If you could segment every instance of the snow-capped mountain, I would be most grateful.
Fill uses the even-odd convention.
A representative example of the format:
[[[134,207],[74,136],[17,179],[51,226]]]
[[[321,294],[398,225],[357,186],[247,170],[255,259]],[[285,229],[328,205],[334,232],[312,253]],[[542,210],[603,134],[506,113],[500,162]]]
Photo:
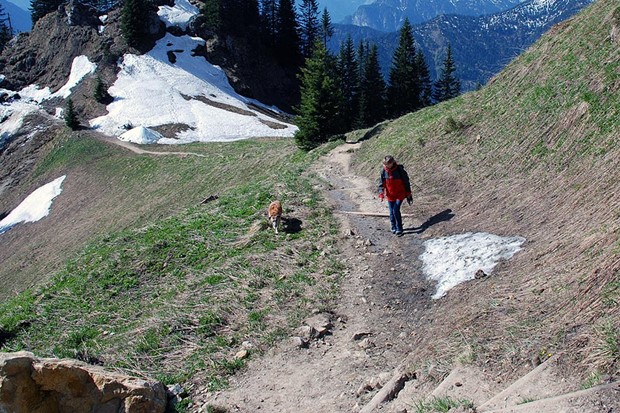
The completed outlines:
[[[467,16],[480,16],[503,11],[512,8],[524,0],[377,0],[371,4],[361,5],[353,15],[345,19],[344,23],[371,28],[387,32],[398,30],[407,17],[412,24],[419,24],[430,20],[440,15],[449,14],[455,14]]]
[[[348,16],[352,15],[356,11],[359,6],[372,3],[374,0],[318,0],[319,8],[321,12],[324,8],[327,8],[330,14],[331,18],[333,22],[340,22]],[[298,0],[299,4],[300,0]]]
[[[426,23],[414,26],[414,37],[418,47],[424,52],[433,80],[443,62],[445,48],[450,44],[457,69],[456,75],[461,79],[464,90],[474,89],[478,84],[484,84],[515,57],[530,46],[550,27],[571,17],[595,0],[531,0],[504,12],[479,17],[450,15],[440,16]],[[399,38],[399,32],[383,33],[369,28],[349,25],[336,25],[336,33],[330,44],[333,51],[337,50],[341,42],[350,34],[356,43],[363,40],[378,44],[382,68],[386,74]]]

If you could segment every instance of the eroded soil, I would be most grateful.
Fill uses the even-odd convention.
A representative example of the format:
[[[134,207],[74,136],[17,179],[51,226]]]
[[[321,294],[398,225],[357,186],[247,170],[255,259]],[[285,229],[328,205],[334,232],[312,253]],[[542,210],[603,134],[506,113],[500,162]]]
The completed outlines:
[[[339,218],[342,241],[341,247],[348,269],[341,286],[341,300],[330,316],[333,326],[331,333],[320,340],[311,342],[309,349],[298,348],[290,341],[285,341],[265,356],[249,361],[246,371],[233,379],[229,390],[214,395],[204,391],[194,407],[198,411],[206,411],[206,405],[222,407],[228,411],[251,412],[315,412],[319,411],[342,412],[356,411],[368,403],[374,393],[372,382],[385,383],[407,354],[413,351],[417,324],[425,319],[433,312],[434,304],[430,297],[434,292],[434,286],[424,279],[418,258],[423,248],[420,234],[432,224],[446,225],[445,221],[429,221],[415,205],[403,207],[404,221],[406,232],[402,238],[390,234],[388,217],[345,214],[339,211],[387,213],[387,206],[380,203],[374,193],[375,184],[349,172],[349,159],[359,144],[343,144],[318,162],[314,172],[324,180],[324,190]],[[368,389],[360,390],[366,384]]]

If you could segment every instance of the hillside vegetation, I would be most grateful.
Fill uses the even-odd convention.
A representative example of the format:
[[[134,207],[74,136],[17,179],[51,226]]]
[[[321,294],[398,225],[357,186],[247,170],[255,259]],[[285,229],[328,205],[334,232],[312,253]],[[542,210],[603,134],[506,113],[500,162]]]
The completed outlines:
[[[358,172],[374,179],[382,156],[391,153],[407,167],[414,183],[414,197],[421,212],[426,217],[450,207],[455,215],[449,227],[435,227],[424,236],[432,237],[455,232],[484,231],[505,235],[519,235],[528,238],[523,251],[498,270],[493,277],[470,288],[457,288],[438,303],[435,320],[423,332],[417,361],[437,359],[449,361],[464,354],[481,362],[493,359],[513,369],[523,367],[526,360],[560,350],[573,349],[575,357],[584,367],[580,374],[618,371],[620,332],[620,173],[620,45],[618,35],[620,9],[615,1],[599,0],[573,19],[553,28],[550,32],[479,91],[352,135],[351,139],[368,139],[353,159]]]
[[[27,280],[33,287],[0,303],[0,342],[3,351],[29,350],[39,355],[76,358],[105,366],[122,368],[139,376],[155,377],[167,383],[194,381],[212,390],[223,386],[227,376],[244,365],[244,360],[233,356],[243,348],[250,352],[262,352],[315,309],[325,309],[333,299],[342,269],[334,243],[335,228],[316,192],[302,172],[318,153],[308,155],[296,150],[292,142],[280,139],[219,144],[182,146],[188,155],[137,155],[89,136],[68,136],[60,140],[39,163],[33,178],[66,174],[66,184],[49,217],[35,225],[19,225],[8,232],[5,244],[15,253],[6,262],[16,267],[20,262],[23,270],[12,273],[3,268],[4,296]],[[267,229],[266,206],[276,197],[284,202],[286,223],[279,237]],[[40,268],[27,258],[44,256],[48,267]],[[252,343],[252,347],[241,347],[244,342]],[[71,257],[65,265],[57,263]],[[214,199],[201,203],[212,194]]]
[[[304,154],[290,140],[276,139],[152,149],[160,151],[186,151],[187,155],[137,155],[81,131],[56,137],[41,153],[31,174],[25,175],[17,191],[24,196],[41,184],[67,174],[62,195],[55,200],[50,216],[34,224],[19,225],[3,235],[1,259],[0,347],[2,351],[30,350],[41,356],[73,357],[172,383],[180,382],[192,389],[218,390],[245,364],[243,350],[259,354],[290,333],[312,310],[331,310],[345,269],[337,244],[338,228],[309,168],[334,142]],[[584,382],[596,383],[605,374],[620,374],[620,196],[620,41],[617,36],[620,19],[620,8],[615,0],[599,0],[574,19],[556,27],[483,89],[348,136],[365,142],[353,155],[357,174],[376,180],[383,155],[392,154],[407,167],[413,182],[416,213],[423,220],[449,208],[456,216],[447,224],[433,225],[421,234],[424,239],[475,230],[527,238],[523,250],[485,279],[459,285],[418,317],[410,362],[424,367],[476,362],[511,380],[530,369],[529,360],[569,350]],[[267,227],[264,207],[276,197],[284,201],[286,228],[277,238]]]

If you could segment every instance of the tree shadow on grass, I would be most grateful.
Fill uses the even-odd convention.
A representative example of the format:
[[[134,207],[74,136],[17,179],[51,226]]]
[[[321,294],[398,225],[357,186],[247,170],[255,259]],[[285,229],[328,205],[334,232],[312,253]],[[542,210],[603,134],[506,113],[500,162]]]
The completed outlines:
[[[447,209],[434,215],[429,218],[423,223],[418,227],[408,228],[404,229],[405,233],[410,233],[421,234],[429,228],[434,225],[443,222],[448,221],[455,216],[451,209]]]

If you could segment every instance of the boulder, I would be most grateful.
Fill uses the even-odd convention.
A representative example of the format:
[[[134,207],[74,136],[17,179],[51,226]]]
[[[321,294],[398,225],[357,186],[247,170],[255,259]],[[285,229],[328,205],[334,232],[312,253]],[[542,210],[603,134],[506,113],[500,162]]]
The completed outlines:
[[[0,411],[9,411],[15,413],[83,412],[116,413],[162,413],[166,410],[167,394],[165,386],[161,383],[128,376],[75,360],[65,359],[38,358],[28,352],[17,352],[15,353],[0,353]]]

